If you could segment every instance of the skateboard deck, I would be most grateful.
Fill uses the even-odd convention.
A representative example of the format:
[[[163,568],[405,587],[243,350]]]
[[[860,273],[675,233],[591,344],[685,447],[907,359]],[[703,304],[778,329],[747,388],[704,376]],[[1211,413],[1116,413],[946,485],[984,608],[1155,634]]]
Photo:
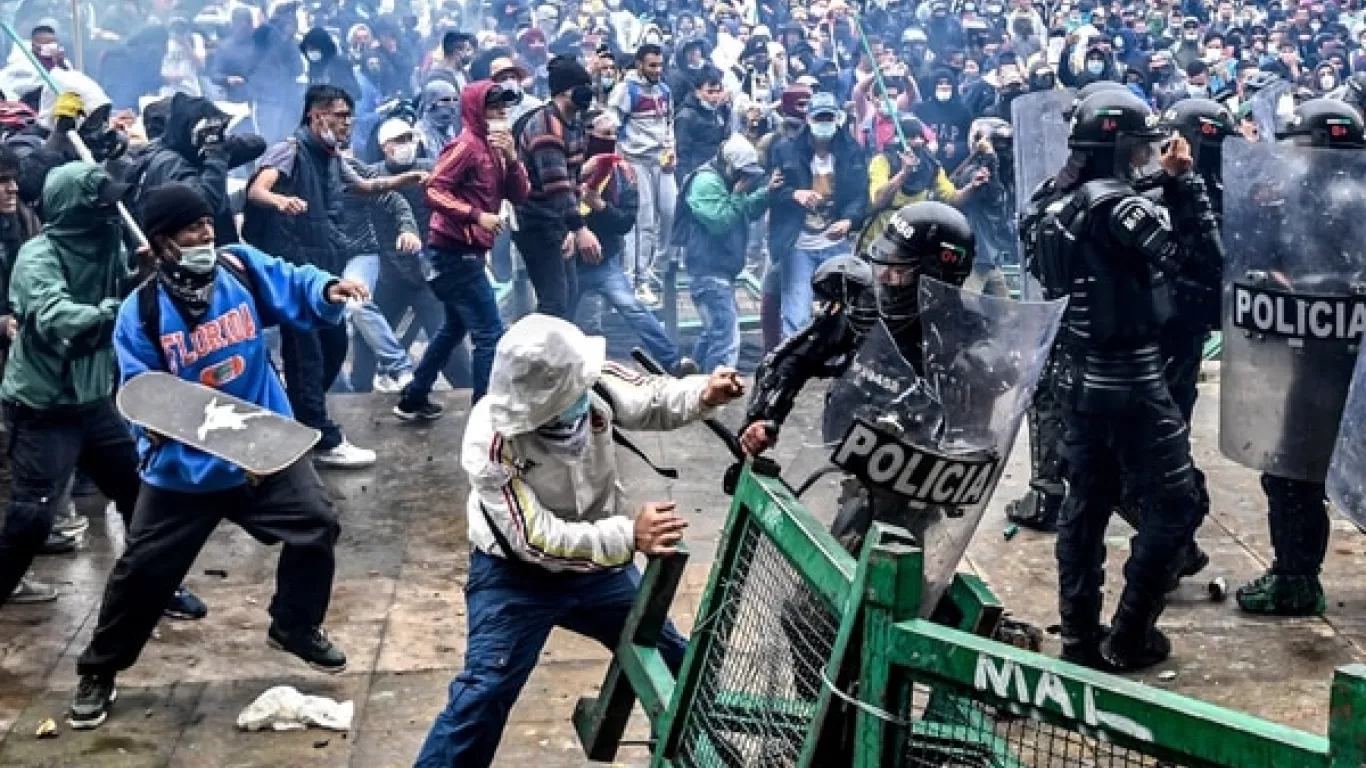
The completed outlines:
[[[146,430],[189,446],[235,465],[253,475],[268,476],[286,469],[311,450],[321,437],[320,432],[274,412],[220,391],[161,372],[149,372],[133,377],[117,393],[117,406],[125,418]]]

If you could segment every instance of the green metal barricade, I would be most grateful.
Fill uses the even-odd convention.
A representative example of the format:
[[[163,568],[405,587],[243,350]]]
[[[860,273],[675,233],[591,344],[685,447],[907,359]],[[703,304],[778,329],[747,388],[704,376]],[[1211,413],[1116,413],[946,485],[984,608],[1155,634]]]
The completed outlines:
[[[1003,609],[979,579],[960,575],[936,613],[935,622],[917,619],[921,585],[921,553],[900,529],[876,525],[859,560],[850,557],[778,479],[744,471],[697,614],[688,653],[676,677],[654,647],[686,564],[687,554],[653,560],[599,696],[579,701],[574,723],[590,760],[613,760],[637,699],[650,721],[652,766],[736,768],[742,766],[945,768],[1341,768],[1366,764],[1366,666],[1345,666],[1334,678],[1328,739],[990,640]]]

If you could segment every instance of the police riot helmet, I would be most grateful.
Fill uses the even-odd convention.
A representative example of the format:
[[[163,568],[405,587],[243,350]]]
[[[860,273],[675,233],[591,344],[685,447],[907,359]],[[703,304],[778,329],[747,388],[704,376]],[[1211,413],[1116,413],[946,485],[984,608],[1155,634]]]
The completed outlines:
[[[1192,98],[1178,101],[1162,115],[1162,127],[1169,133],[1179,133],[1190,145],[1192,156],[1196,167],[1206,174],[1218,174],[1222,156],[1222,145],[1225,138],[1238,135],[1236,122],[1230,111],[1223,105],[1210,99]]]
[[[1366,129],[1361,114],[1352,106],[1344,102],[1326,98],[1316,98],[1301,103],[1284,129],[1277,134],[1279,139],[1288,139],[1297,144],[1305,146],[1360,149],[1366,146]]]
[[[876,303],[872,300],[874,291],[874,272],[869,261],[854,255],[849,255],[830,259],[817,268],[812,280],[813,293],[818,301],[841,305],[841,310],[855,332],[861,335],[867,332],[878,318]]]
[[[1105,90],[1086,97],[1077,106],[1072,117],[1068,145],[1072,150],[1085,156],[1093,174],[1129,178],[1155,169],[1160,141],[1166,137],[1159,119],[1145,102],[1128,91]]]
[[[1111,80],[1098,80],[1087,85],[1078,90],[1074,101],[1064,110],[1063,117],[1067,120],[1071,120],[1079,104],[1094,94],[1102,92],[1117,92],[1132,93],[1124,84]]]
[[[879,315],[893,333],[915,322],[919,312],[918,292],[920,275],[925,275],[955,286],[961,286],[970,274],[975,254],[975,238],[966,217],[958,210],[941,202],[922,201],[905,205],[892,216],[883,232],[870,246],[867,257],[872,266]]]
[[[1346,79],[1342,94],[1342,100],[1356,108],[1360,112],[1366,112],[1366,72],[1357,72]]]

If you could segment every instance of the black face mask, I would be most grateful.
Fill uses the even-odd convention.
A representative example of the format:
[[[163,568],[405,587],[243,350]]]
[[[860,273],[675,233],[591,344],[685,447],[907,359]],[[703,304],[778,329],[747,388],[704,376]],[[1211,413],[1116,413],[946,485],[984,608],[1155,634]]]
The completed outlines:
[[[587,137],[586,150],[586,154],[590,157],[605,154],[611,154],[615,153],[616,147],[616,140],[597,137],[591,135]]]
[[[580,85],[574,87],[569,98],[576,108],[581,111],[586,110],[592,106],[594,97],[594,92],[591,85]]]

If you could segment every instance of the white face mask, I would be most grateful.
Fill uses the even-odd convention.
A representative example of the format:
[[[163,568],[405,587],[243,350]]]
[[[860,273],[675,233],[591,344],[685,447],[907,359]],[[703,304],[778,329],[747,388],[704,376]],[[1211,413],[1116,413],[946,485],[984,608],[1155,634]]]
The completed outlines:
[[[39,55],[46,58],[54,58],[61,52],[61,46],[57,43],[47,43],[39,46]]]
[[[1320,87],[1324,91],[1328,91],[1336,87],[1336,78],[1331,75],[1325,75],[1319,78]]]
[[[407,142],[394,145],[390,148],[390,154],[389,159],[394,165],[403,166],[411,165],[415,161],[418,147],[415,142]]]
[[[935,95],[937,100],[941,102],[946,102],[952,99],[953,95],[953,88],[936,88]]]
[[[1216,63],[1222,59],[1222,48],[1206,48],[1205,61],[1208,63]]]
[[[213,243],[205,245],[180,247],[180,267],[189,272],[201,275],[208,274],[214,269],[217,259],[217,249]]]
[[[316,63],[321,62],[323,58],[322,52],[317,50],[309,50],[306,55],[307,59],[311,62]]]
[[[1105,68],[1105,62],[1093,60],[1087,62],[1086,67],[1088,72],[1093,75],[1099,75],[1103,73]]]
[[[487,123],[487,130],[489,134],[504,132],[510,132],[510,123],[505,119],[501,120],[489,120]]]

